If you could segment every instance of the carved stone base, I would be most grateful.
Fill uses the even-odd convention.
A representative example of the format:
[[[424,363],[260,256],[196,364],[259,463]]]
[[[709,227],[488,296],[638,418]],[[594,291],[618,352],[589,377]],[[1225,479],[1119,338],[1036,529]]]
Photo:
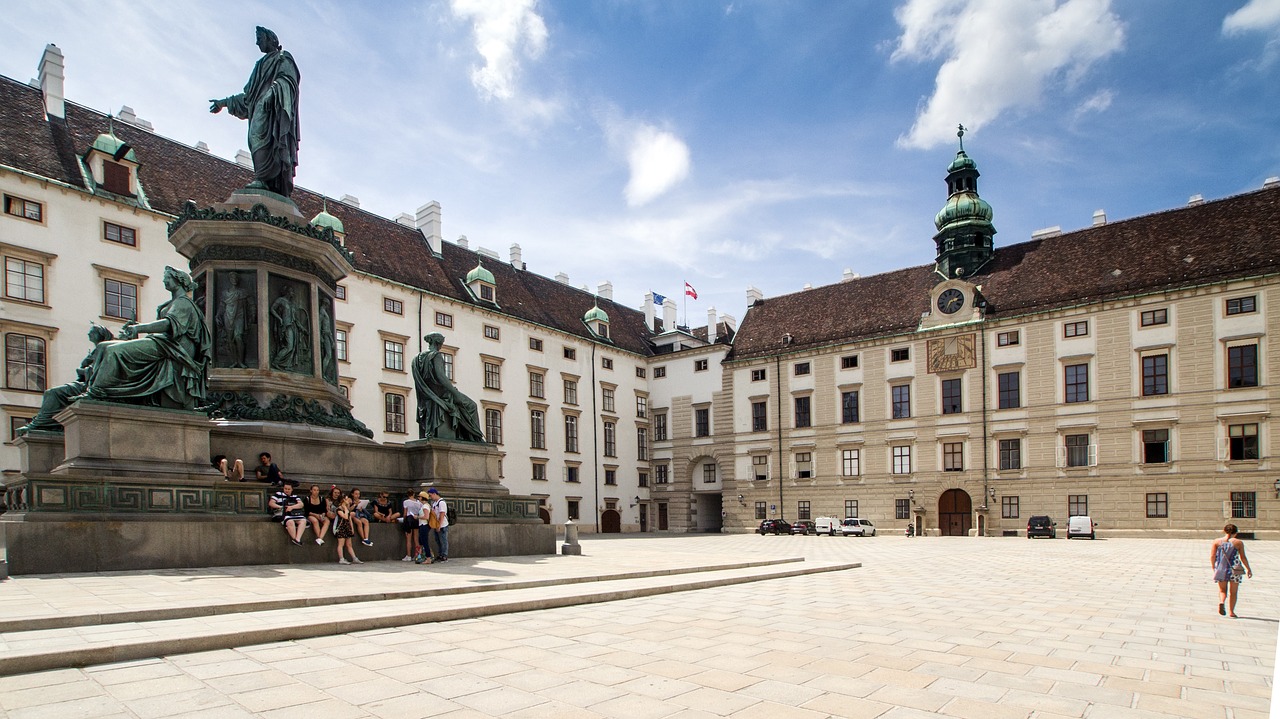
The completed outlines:
[[[55,416],[64,427],[65,456],[62,462],[48,471],[56,476],[114,477],[203,483],[223,480],[221,473],[211,465],[209,437],[211,425],[207,417],[197,412],[150,408],[81,399]]]
[[[423,486],[431,485],[436,487],[446,496],[509,496],[509,490],[500,483],[499,468],[500,453],[495,445],[431,439],[410,441],[405,444],[408,462],[409,480],[418,482]]]

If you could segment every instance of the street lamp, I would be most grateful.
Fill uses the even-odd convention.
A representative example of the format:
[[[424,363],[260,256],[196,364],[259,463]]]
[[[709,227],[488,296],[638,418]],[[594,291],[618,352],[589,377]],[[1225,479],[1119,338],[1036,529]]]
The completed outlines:
[[[738,494],[737,497],[738,502],[739,501],[740,505],[745,506],[745,499],[743,494]]]

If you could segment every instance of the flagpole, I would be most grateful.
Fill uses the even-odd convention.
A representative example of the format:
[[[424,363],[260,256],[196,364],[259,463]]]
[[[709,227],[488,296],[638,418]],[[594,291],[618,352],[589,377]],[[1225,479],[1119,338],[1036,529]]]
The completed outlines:
[[[688,288],[688,284],[686,280],[683,296],[683,306],[684,312],[685,326],[687,326],[687,310]]]

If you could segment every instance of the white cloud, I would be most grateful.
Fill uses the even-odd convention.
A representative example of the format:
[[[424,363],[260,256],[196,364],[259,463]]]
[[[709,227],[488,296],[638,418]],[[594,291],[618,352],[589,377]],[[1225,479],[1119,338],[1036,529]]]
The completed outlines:
[[[1227,35],[1241,34],[1251,31],[1257,31],[1280,30],[1280,0],[1250,0],[1244,6],[1227,16],[1223,23],[1223,33]]]
[[[1114,92],[1110,90],[1102,90],[1092,96],[1079,106],[1075,113],[1077,117],[1092,112],[1103,112],[1109,108],[1114,98]]]
[[[632,132],[628,140],[627,159],[630,172],[630,178],[624,191],[628,205],[632,207],[642,206],[662,195],[685,179],[690,171],[690,152],[688,146],[673,133],[647,125],[641,125]]]
[[[548,32],[545,23],[537,11],[537,0],[451,0],[451,10],[456,17],[471,22],[476,49],[485,64],[472,70],[472,83],[487,98],[509,100],[516,96],[516,82],[520,69],[520,55],[533,59],[539,58],[547,46]]]
[[[898,140],[900,145],[925,149],[953,141],[957,122],[976,129],[1008,110],[1036,104],[1048,82],[1061,75],[1069,83],[1078,82],[1091,65],[1123,48],[1124,27],[1110,8],[1109,0],[909,0],[894,13],[902,31],[892,59],[922,61],[946,57],[937,75],[935,89],[908,134]]]

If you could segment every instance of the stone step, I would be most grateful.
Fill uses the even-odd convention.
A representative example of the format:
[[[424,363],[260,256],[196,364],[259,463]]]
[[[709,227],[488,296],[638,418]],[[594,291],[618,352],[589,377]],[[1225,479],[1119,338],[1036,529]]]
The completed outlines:
[[[675,574],[660,572],[622,578],[601,577],[593,581],[543,583],[539,586],[497,587],[490,591],[450,592],[406,598],[383,598],[310,606],[303,604],[286,607],[142,621],[122,621],[99,626],[87,625],[0,633],[0,676],[63,668],[92,665],[401,626],[603,602],[825,572],[841,571],[861,567],[860,563],[789,561],[731,568],[715,567]]]

